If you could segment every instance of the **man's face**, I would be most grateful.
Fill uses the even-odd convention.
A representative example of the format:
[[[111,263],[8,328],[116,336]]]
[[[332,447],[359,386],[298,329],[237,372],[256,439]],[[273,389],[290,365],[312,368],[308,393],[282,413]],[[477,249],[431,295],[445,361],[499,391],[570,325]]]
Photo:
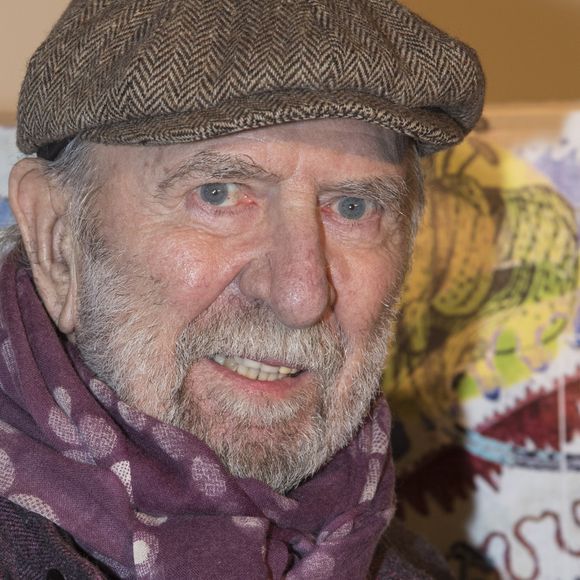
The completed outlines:
[[[99,231],[83,249],[75,340],[86,362],[127,401],[140,410],[193,432],[215,450],[235,475],[256,477],[284,492],[312,473],[351,439],[376,393],[385,353],[392,303],[398,295],[409,239],[397,212],[405,172],[392,133],[356,120],[326,120],[288,124],[191,144],[149,147],[95,146],[97,170],[105,182],[95,198],[94,215]]]

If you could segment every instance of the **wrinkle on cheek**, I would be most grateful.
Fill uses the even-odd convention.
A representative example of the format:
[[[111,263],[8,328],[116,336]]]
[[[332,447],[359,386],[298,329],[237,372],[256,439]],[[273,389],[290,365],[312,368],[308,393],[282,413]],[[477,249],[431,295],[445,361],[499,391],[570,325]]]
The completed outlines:
[[[96,208],[100,219],[101,229],[105,239],[117,248],[132,248],[136,243],[140,246],[144,245],[143,232],[147,230],[147,224],[143,224],[144,218],[141,211],[141,204],[136,193],[137,186],[133,183],[121,178],[115,182],[115,191],[104,189],[99,198],[99,202]]]
[[[330,274],[336,293],[335,314],[340,324],[351,334],[367,331],[373,326],[373,322],[381,313],[385,299],[391,295],[396,287],[398,279],[398,265],[394,263],[391,255],[385,249],[371,253],[365,252],[351,253],[331,252]]]
[[[188,243],[185,248],[183,244],[177,243],[168,245],[164,251],[151,258],[151,268],[155,270],[157,278],[163,280],[166,286],[165,294],[171,305],[190,311],[194,315],[204,310],[217,299],[236,277],[236,269],[234,264],[212,245],[196,240]]]

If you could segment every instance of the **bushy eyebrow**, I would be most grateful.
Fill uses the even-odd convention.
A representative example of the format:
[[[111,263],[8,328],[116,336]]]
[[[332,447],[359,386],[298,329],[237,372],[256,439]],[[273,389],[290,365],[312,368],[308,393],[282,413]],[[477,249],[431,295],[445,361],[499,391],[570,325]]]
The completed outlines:
[[[201,176],[205,179],[220,181],[225,180],[234,180],[257,179],[269,181],[279,181],[279,177],[275,174],[269,172],[258,165],[247,155],[234,155],[208,150],[204,150],[189,158],[175,169],[158,184],[156,195],[161,197],[180,181],[193,176]]]
[[[198,176],[208,180],[223,181],[230,181],[254,179],[276,183],[281,180],[280,176],[266,170],[255,162],[249,155],[235,155],[209,150],[204,150],[187,159],[160,182],[156,188],[156,197],[164,197],[170,189],[181,181],[194,176]],[[401,213],[404,206],[404,197],[408,194],[405,181],[401,176],[381,176],[358,180],[347,180],[336,183],[323,184],[318,193],[322,195],[330,193],[336,195],[352,196],[370,200],[377,204],[381,209],[397,213]]]
[[[398,213],[402,213],[405,198],[408,194],[407,186],[404,178],[399,176],[381,176],[360,180],[348,180],[334,184],[330,184],[322,187],[321,193],[328,193],[337,194],[350,197],[358,197],[370,200],[377,204],[377,206],[386,211]]]

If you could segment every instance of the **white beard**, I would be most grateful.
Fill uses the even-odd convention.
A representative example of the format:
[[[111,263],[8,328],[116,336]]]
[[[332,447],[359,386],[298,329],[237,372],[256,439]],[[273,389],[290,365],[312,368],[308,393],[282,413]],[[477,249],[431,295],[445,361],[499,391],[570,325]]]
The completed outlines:
[[[82,264],[78,308],[79,314],[75,340],[84,360],[97,376],[115,390],[121,399],[160,420],[189,431],[213,449],[234,476],[258,478],[279,492],[286,492],[314,473],[340,449],[349,443],[364,419],[376,395],[385,358],[393,315],[389,300],[366,343],[359,364],[344,368],[349,359],[349,345],[344,333],[323,323],[304,329],[292,329],[283,325],[265,304],[250,304],[241,296],[220,299],[185,327],[176,341],[165,340],[162,333],[163,320],[156,318],[160,301],[159,286],[133,264],[123,264],[100,244]],[[288,366],[307,370],[313,378],[308,391],[302,390],[282,401],[251,398],[232,391],[222,384],[197,384],[188,376],[197,362],[218,354],[235,355],[256,360],[275,359],[286,361]]]

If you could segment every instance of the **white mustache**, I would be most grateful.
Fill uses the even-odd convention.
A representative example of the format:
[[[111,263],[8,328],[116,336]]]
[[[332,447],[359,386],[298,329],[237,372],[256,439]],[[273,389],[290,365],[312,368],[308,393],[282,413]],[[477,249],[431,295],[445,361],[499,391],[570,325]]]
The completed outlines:
[[[226,304],[213,305],[188,325],[181,335],[177,343],[177,357],[190,363],[203,358],[212,358],[217,356],[242,358],[260,361],[265,360],[276,360],[285,366],[313,372],[327,374],[330,367],[335,368],[343,366],[346,356],[346,341],[340,328],[331,328],[326,322],[320,322],[312,327],[297,329],[288,328],[280,322],[272,310],[263,304],[247,304],[237,299]]]

